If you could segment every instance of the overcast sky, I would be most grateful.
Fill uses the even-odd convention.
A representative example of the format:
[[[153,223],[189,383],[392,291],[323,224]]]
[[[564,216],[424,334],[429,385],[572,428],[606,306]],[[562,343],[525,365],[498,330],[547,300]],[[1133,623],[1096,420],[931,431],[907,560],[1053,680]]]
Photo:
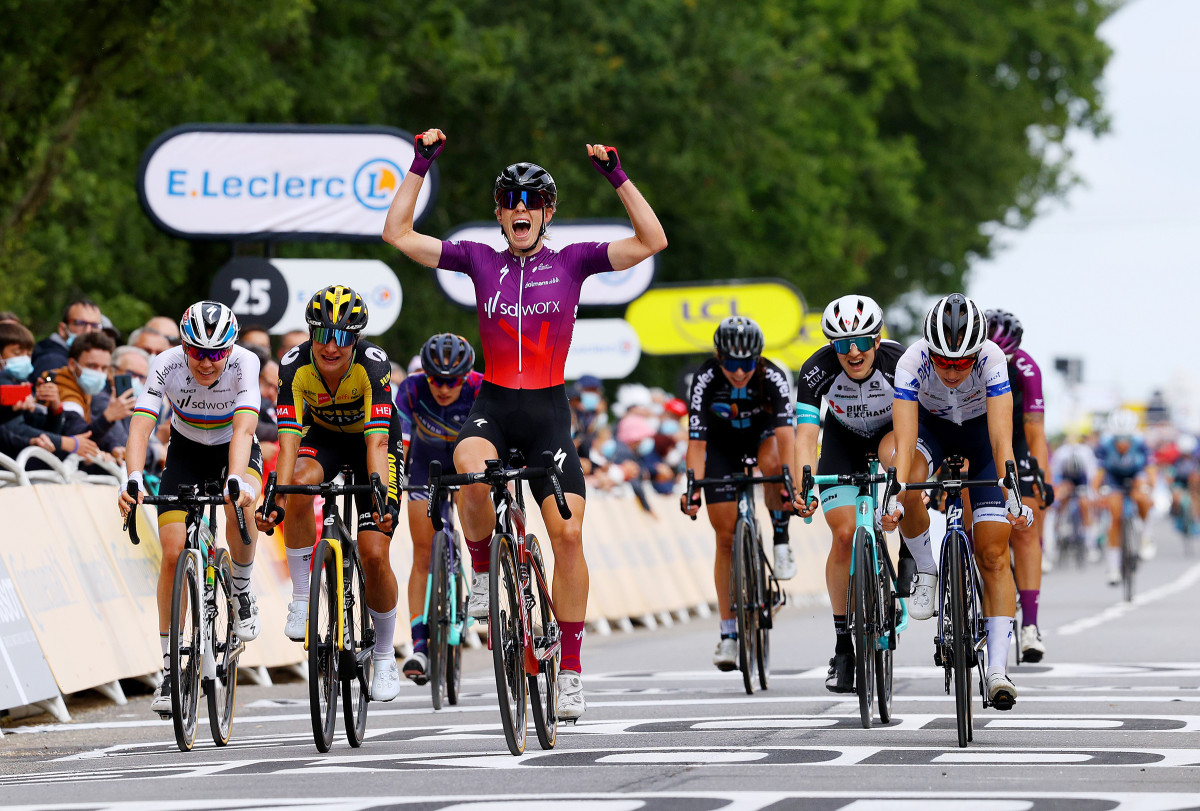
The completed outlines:
[[[1027,230],[1003,232],[994,260],[977,263],[969,275],[968,292],[981,306],[1013,310],[1026,329],[1022,345],[1040,365],[1047,380],[1048,422],[1062,424],[1065,395],[1060,378],[1053,371],[1054,357],[1076,356],[1084,359],[1085,402],[1101,408],[1106,400],[1144,401],[1154,389],[1184,390],[1200,377],[1195,342],[1200,316],[1200,50],[1200,0],[1135,0],[1114,15],[1099,31],[1114,52],[1102,82],[1113,129],[1103,138],[1075,137],[1075,168],[1085,181],[1062,203],[1047,204],[1046,212]]]

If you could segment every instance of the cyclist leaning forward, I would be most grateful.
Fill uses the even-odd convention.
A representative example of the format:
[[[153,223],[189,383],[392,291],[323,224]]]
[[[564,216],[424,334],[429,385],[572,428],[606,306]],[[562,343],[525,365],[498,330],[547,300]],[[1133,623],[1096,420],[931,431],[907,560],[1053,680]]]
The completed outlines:
[[[1022,488],[1023,502],[1033,510],[1034,520],[1029,528],[1014,528],[1010,538],[1016,587],[1020,598],[1022,613],[1019,641],[1023,661],[1040,662],[1046,651],[1037,623],[1042,576],[1042,530],[1044,514],[1054,501],[1053,485],[1045,481],[1045,493],[1034,493],[1035,470],[1046,471],[1049,465],[1044,416],[1041,369],[1030,355],[1020,348],[1024,327],[1015,316],[1004,310],[987,310],[989,338],[1005,353],[1013,399],[1013,449]]]
[[[423,374],[409,376],[397,387],[396,402],[403,436],[409,487],[414,488],[427,486],[430,461],[438,460],[446,471],[454,474],[452,452],[460,431],[476,400],[483,380],[483,374],[472,370],[475,354],[470,344],[462,337],[451,333],[433,335],[423,346],[420,354]],[[403,665],[404,674],[419,685],[428,681],[428,629],[424,609],[434,529],[427,513],[428,491],[411,489],[409,493],[408,520],[413,546],[413,560],[408,583],[408,604],[410,608],[413,651]]]
[[[893,415],[896,475],[901,483],[922,482],[950,455],[959,454],[967,460],[971,479],[998,479],[1007,462],[1012,460],[1012,397],[1003,350],[986,338],[986,318],[973,300],[956,293],[936,301],[923,322],[923,338],[911,345],[897,363]],[[1018,692],[1006,672],[1015,612],[1015,587],[1010,568],[1009,536],[1012,527],[1029,527],[1033,512],[1017,500],[1015,494],[998,487],[973,487],[967,492],[972,508],[973,545],[982,580],[987,647],[986,687],[991,704],[1002,711],[1013,707]],[[898,525],[910,551],[929,547],[929,520],[920,491],[904,491],[897,501],[889,497],[882,526],[888,532]],[[932,616],[911,611],[915,619]],[[923,560],[917,557],[918,570],[923,570]]]
[[[1120,585],[1121,577],[1122,531],[1122,515],[1126,490],[1135,503],[1141,522],[1142,538],[1130,539],[1131,543],[1137,542],[1143,551],[1149,546],[1149,537],[1146,533],[1146,523],[1152,503],[1153,467],[1151,453],[1145,441],[1138,433],[1139,419],[1136,413],[1126,408],[1118,408],[1109,415],[1106,427],[1106,433],[1096,451],[1098,467],[1103,477],[1098,487],[1103,505],[1110,513],[1112,522],[1108,532],[1107,563],[1107,581],[1110,586]]]
[[[171,435],[159,490],[164,495],[175,495],[180,485],[196,485],[225,478],[225,497],[229,500],[228,481],[236,481],[240,489],[237,505],[245,509],[254,504],[262,477],[262,456],[255,434],[261,402],[258,358],[248,350],[235,345],[239,330],[234,312],[219,302],[203,301],[190,306],[180,321],[181,344],[154,357],[145,387],[137,399],[131,420],[126,455],[129,481],[137,484],[139,504],[145,495],[143,473],[149,439],[156,426],[164,398],[171,404]],[[178,558],[186,542],[185,511],[160,504],[158,520],[162,555],[157,591],[160,643],[163,652],[164,678],[152,699],[151,710],[168,717],[171,712],[169,661],[169,630],[173,581]],[[250,585],[256,539],[248,547],[241,542],[231,502],[225,507],[227,547],[232,559],[232,590],[238,606],[234,630],[242,641],[254,640],[259,632],[258,609]],[[124,517],[135,504],[123,487],[118,505]]]
[[[623,172],[615,149],[601,145],[586,146],[594,165],[612,185],[628,212],[636,236],[612,242],[575,244],[556,252],[544,246],[544,235],[557,207],[557,189],[549,173],[533,163],[509,165],[496,179],[493,189],[496,217],[509,247],[503,252],[474,242],[447,243],[413,231],[413,215],[418,192],[428,169],[445,146],[445,134],[434,128],[416,137],[420,146],[437,148],[427,159],[418,152],[388,212],[383,238],[420,265],[463,272],[474,282],[482,350],[485,360],[484,383],[454,451],[454,466],[461,472],[482,470],[489,459],[500,459],[510,447],[519,449],[533,464],[548,449],[558,461],[571,519],[561,519],[547,481],[531,480],[530,488],[541,509],[554,552],[553,595],[563,640],[557,716],[564,719],[577,719],[585,709],[580,676],[580,652],[589,583],[582,538],[585,497],[584,479],[570,432],[570,409],[564,386],[564,369],[582,283],[592,274],[629,268],[667,247],[666,236],[650,206]],[[477,484],[460,491],[459,516],[475,570],[469,614],[485,618],[488,595],[486,573],[495,518],[487,486]]]
[[[761,357],[765,338],[757,322],[739,315],[725,318],[713,333],[716,357],[708,359],[696,370],[689,394],[689,440],[686,458],[697,479],[725,477],[743,470],[743,459],[754,459],[764,476],[777,476],[793,454],[794,431],[787,375],[776,365]],[[712,662],[722,672],[737,669],[737,626],[730,593],[733,536],[737,520],[736,487],[731,483],[703,486],[708,515],[716,536],[714,574],[720,617],[720,637]],[[774,532],[774,572],[776,579],[789,579],[796,574],[796,563],[787,538],[791,504],[785,504],[786,489],[764,487],[764,499],[771,513]],[[681,508],[687,516],[698,513],[701,494],[696,491],[690,504],[681,496]]]
[[[897,342],[882,340],[883,312],[876,302],[867,296],[847,295],[830,302],[822,315],[822,330],[831,343],[816,351],[801,368],[797,388],[796,472],[808,466],[819,475],[867,473],[871,454],[888,460],[892,454],[892,408],[896,365],[905,348]],[[833,538],[825,569],[827,589],[834,614],[835,649],[826,680],[827,690],[841,693],[854,692],[855,652],[845,611],[853,537],[856,529],[855,504],[859,488],[848,485],[821,487],[820,504]],[[916,552],[928,557],[926,572],[935,570],[928,543]],[[906,595],[913,576],[910,569],[899,579]],[[800,515],[807,518],[816,511],[816,500],[801,508]],[[918,597],[928,603],[932,600],[932,589],[926,583]],[[829,405],[823,427],[820,408],[822,399]],[[819,461],[817,455],[822,426],[824,430]]]
[[[304,310],[311,337],[281,358],[278,401],[279,445],[276,472],[279,485],[316,485],[333,478],[347,465],[353,469],[356,483],[367,483],[371,474],[378,474],[388,489],[385,515],[375,514],[371,495],[356,495],[358,544],[364,570],[367,605],[376,633],[370,694],[373,700],[390,701],[398,694],[400,683],[393,645],[398,591],[389,556],[390,540],[398,513],[398,489],[404,481],[399,421],[391,400],[391,365],[383,350],[359,337],[368,322],[368,309],[360,295],[347,286],[333,285],[315,293]],[[305,640],[312,552],[316,539],[312,495],[279,496],[277,503],[286,510],[282,519],[288,566],[294,587],[284,634],[293,641]],[[260,508],[256,516],[260,530],[266,531],[280,522],[278,511],[265,518]]]

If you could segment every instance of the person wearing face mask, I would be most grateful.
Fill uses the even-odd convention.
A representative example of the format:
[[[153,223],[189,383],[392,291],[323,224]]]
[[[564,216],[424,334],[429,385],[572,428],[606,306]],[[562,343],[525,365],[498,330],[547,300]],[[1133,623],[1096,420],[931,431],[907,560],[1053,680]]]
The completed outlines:
[[[608,405],[603,395],[601,379],[592,375],[582,375],[574,385],[570,401],[573,423],[575,428],[574,441],[581,460],[589,458],[597,431],[608,423]]]
[[[91,438],[104,450],[111,450],[125,435],[122,428],[113,433],[114,425],[132,414],[136,398],[131,390],[110,399],[107,406],[97,416],[92,413],[93,398],[110,386],[109,374],[114,344],[108,336],[100,332],[84,334],[72,343],[67,365],[55,371],[55,383],[58,387],[62,404],[63,432],[72,435],[90,432]]]
[[[32,393],[18,399],[14,394],[10,402],[0,404],[0,453],[16,457],[26,446],[33,445],[54,453],[64,444],[64,440],[56,431],[62,418],[50,414],[47,408],[35,399]],[[32,333],[18,322],[0,322],[0,385],[19,394],[24,385],[31,382],[32,368],[30,356],[34,343]],[[68,438],[65,444],[72,444]]]
[[[58,369],[67,364],[70,348],[78,337],[91,332],[98,332],[104,327],[100,307],[89,298],[80,297],[72,300],[64,309],[62,319],[55,332],[35,345],[32,354],[35,378],[48,370]]]

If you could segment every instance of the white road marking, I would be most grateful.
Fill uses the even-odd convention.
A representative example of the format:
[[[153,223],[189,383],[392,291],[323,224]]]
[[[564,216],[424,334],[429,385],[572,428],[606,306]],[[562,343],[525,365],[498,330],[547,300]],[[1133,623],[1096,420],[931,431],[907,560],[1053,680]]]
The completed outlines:
[[[1022,764],[1041,765],[1071,763],[1084,763],[1093,759],[1093,755],[1078,753],[1011,752],[980,752],[964,751],[946,753],[933,759],[933,763],[964,764]]]
[[[985,725],[985,729],[1032,729],[1043,730],[1114,729],[1122,727],[1122,721],[1113,719],[1077,719],[1073,720],[1052,718],[1043,719],[1020,718],[1016,719],[991,719]]]
[[[762,760],[768,756],[767,752],[751,751],[714,751],[712,752],[670,752],[624,753],[609,755],[597,758],[596,763],[645,765],[658,764],[678,764],[719,765],[752,762]]]
[[[1139,608],[1188,589],[1200,580],[1200,562],[1189,568],[1175,580],[1146,592],[1136,595],[1131,603],[1119,602],[1097,614],[1082,618],[1059,628],[1055,633],[1065,636],[1075,635],[1110,622],[1123,616]]]

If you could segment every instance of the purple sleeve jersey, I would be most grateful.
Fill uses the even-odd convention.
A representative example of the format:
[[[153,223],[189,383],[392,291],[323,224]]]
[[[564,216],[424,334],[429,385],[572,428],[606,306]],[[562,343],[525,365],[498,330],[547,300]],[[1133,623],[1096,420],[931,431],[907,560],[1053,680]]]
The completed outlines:
[[[1042,389],[1042,379],[1040,368],[1028,353],[1018,348],[1014,353],[1010,364],[1009,375],[1014,397],[1014,415],[1020,414],[1045,411]]]
[[[532,256],[518,258],[508,251],[499,252],[479,242],[443,242],[439,267],[468,275],[474,283],[485,381],[511,389],[541,389],[563,384],[565,364],[571,341],[582,284],[589,275],[613,270],[607,254],[608,243],[581,243],[569,245],[558,252],[545,247]]]

